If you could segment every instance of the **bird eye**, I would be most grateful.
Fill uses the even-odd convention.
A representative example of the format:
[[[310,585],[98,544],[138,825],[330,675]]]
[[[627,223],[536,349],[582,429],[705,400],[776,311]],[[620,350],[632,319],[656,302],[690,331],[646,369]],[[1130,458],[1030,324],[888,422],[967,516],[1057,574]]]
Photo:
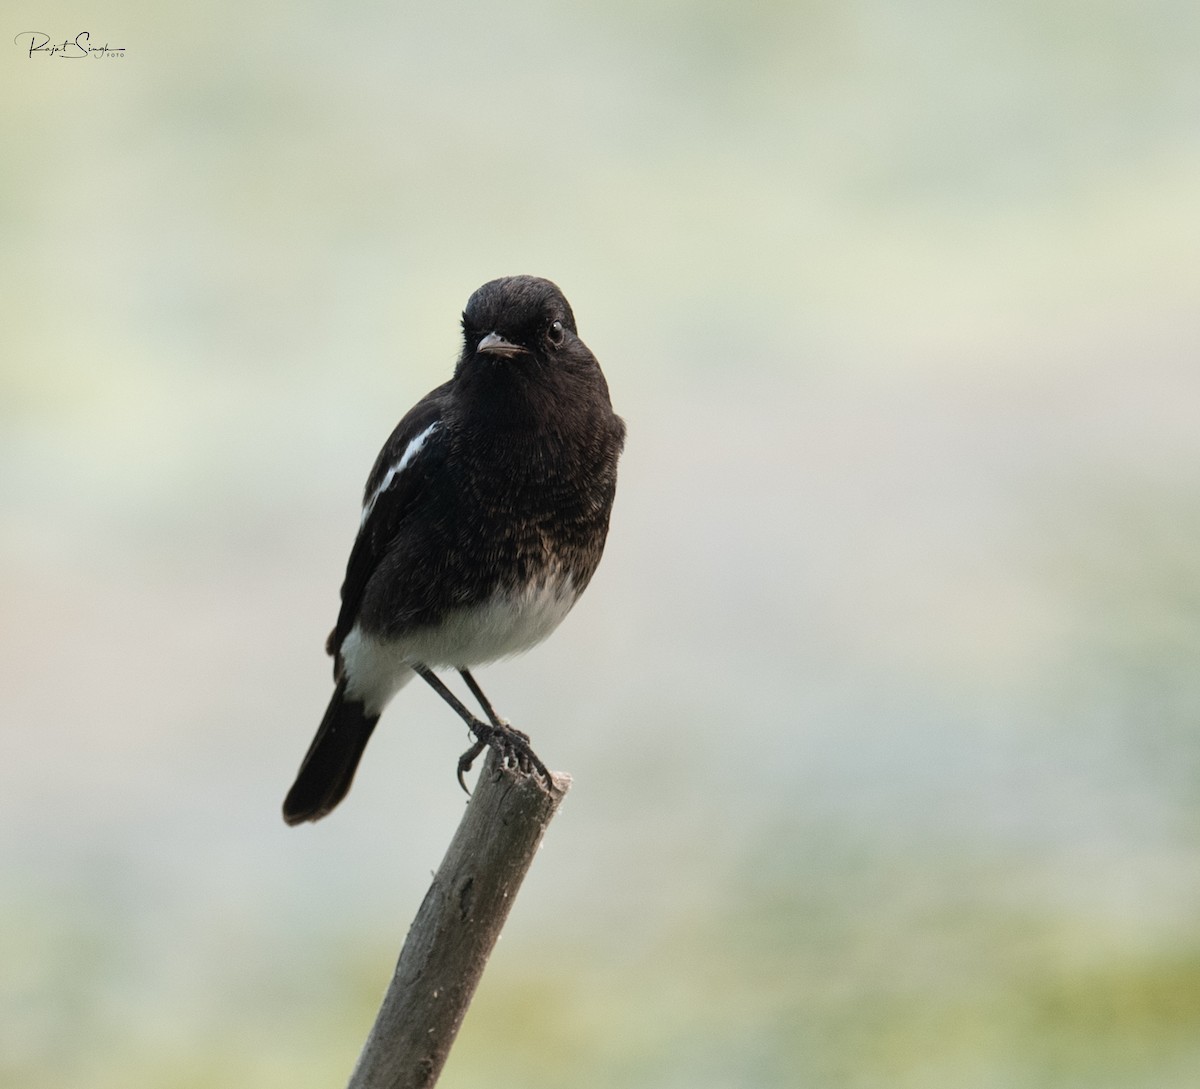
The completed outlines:
[[[562,321],[556,320],[548,328],[546,334],[547,339],[551,345],[556,346],[561,345],[565,337],[565,331]]]

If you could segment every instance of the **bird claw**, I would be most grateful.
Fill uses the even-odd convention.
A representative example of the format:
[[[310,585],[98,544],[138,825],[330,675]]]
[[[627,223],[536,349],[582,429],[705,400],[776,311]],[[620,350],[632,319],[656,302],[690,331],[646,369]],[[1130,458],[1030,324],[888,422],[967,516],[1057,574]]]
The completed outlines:
[[[469,749],[460,756],[457,767],[457,779],[464,792],[470,795],[470,791],[466,784],[464,776],[470,770],[475,760],[486,746],[484,741],[476,740]]]
[[[532,749],[528,735],[504,723],[488,725],[476,720],[470,728],[476,739],[469,749],[458,759],[457,778],[464,791],[470,793],[463,776],[471,769],[476,758],[488,747],[496,751],[499,758],[499,769],[515,767],[526,775],[537,774],[548,786],[552,786],[552,779],[544,764]]]

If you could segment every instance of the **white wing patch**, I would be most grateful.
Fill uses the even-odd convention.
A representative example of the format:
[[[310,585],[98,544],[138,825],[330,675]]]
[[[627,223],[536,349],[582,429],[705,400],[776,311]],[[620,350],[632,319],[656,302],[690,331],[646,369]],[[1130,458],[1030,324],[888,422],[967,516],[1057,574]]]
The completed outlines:
[[[397,462],[389,468],[381,481],[364,505],[359,528],[365,524],[379,497],[390,487],[397,477],[412,461],[420,451],[431,434],[439,427],[436,421],[412,439]]]

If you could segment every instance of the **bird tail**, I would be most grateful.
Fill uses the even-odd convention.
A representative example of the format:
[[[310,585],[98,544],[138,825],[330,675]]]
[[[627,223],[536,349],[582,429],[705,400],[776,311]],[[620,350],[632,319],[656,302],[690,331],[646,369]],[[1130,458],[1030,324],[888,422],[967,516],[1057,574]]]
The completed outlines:
[[[343,680],[337,686],[315,736],[283,805],[284,820],[290,825],[318,820],[333,810],[345,796],[351,785],[358,764],[379,717],[367,714],[363,702],[346,697],[345,684]]]

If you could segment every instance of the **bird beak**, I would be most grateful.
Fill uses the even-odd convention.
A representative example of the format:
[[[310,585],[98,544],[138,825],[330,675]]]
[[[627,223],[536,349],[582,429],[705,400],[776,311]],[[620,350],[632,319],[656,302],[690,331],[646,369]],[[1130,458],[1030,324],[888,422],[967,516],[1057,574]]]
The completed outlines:
[[[491,354],[509,358],[522,354],[528,354],[526,349],[512,343],[493,331],[489,333],[481,339],[477,347],[477,352]]]

